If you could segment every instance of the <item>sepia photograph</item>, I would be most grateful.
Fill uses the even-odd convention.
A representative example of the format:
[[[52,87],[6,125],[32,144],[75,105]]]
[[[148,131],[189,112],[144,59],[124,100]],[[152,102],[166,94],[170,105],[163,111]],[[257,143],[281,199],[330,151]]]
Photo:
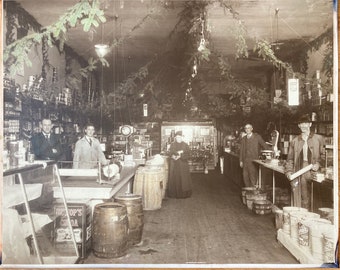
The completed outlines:
[[[338,268],[338,5],[337,0],[0,0],[2,31],[2,125],[2,156],[0,257],[3,268],[61,267],[80,268],[305,268],[313,267]]]

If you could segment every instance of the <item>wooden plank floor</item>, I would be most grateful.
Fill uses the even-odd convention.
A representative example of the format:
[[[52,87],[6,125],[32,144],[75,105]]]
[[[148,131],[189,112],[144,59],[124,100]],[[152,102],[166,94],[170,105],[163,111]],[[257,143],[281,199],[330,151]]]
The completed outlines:
[[[295,258],[282,246],[276,240],[276,232],[274,222],[274,215],[262,216],[256,215],[247,209],[241,200],[241,189],[216,171],[209,171],[209,174],[192,174],[193,184],[193,194],[191,198],[185,199],[177,199],[165,198],[162,203],[162,208],[154,211],[144,211],[144,222],[143,239],[141,243],[130,248],[125,256],[120,258],[108,259],[97,258],[92,253],[82,263],[87,264],[195,264],[298,264]]]

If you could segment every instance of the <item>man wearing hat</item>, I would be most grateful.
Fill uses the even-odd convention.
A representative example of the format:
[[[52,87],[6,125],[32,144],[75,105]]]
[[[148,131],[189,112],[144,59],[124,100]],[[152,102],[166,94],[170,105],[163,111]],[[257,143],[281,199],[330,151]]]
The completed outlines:
[[[301,130],[301,134],[297,136],[290,142],[285,169],[285,173],[288,179],[290,179],[294,198],[294,205],[305,208],[311,209],[310,200],[311,171],[308,171],[297,178],[291,180],[290,177],[292,174],[309,165],[312,164],[312,171],[317,171],[320,167],[321,156],[324,150],[324,139],[322,135],[314,134],[311,130],[312,122],[309,115],[302,115],[298,120],[298,126]]]
[[[168,196],[172,198],[186,198],[191,196],[192,192],[191,181],[191,177],[188,163],[188,159],[190,155],[190,149],[187,143],[184,142],[183,139],[182,131],[177,131],[175,134],[175,141],[170,145],[169,154],[170,156],[169,171],[168,192]]]

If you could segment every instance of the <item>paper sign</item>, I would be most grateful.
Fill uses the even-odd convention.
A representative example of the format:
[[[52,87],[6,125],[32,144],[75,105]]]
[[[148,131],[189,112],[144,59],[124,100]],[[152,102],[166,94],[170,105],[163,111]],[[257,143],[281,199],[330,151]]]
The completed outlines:
[[[290,175],[290,180],[293,180],[303,174],[312,169],[313,165],[311,164],[309,164],[309,165],[294,173]]]
[[[288,79],[288,105],[293,106],[299,105],[299,80],[297,79]]]

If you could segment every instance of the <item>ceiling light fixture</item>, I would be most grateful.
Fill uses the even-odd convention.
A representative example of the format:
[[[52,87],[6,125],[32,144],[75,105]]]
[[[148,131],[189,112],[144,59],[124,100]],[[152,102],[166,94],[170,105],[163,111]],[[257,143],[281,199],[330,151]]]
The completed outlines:
[[[101,39],[100,43],[96,44],[95,47],[96,54],[97,54],[99,58],[104,58],[105,56],[109,51],[109,45],[105,44],[104,41],[104,25],[102,22],[101,27]]]
[[[95,50],[98,56],[98,57],[102,58],[106,56],[105,55],[108,53],[109,49],[109,46],[106,44],[96,44],[95,46]]]

